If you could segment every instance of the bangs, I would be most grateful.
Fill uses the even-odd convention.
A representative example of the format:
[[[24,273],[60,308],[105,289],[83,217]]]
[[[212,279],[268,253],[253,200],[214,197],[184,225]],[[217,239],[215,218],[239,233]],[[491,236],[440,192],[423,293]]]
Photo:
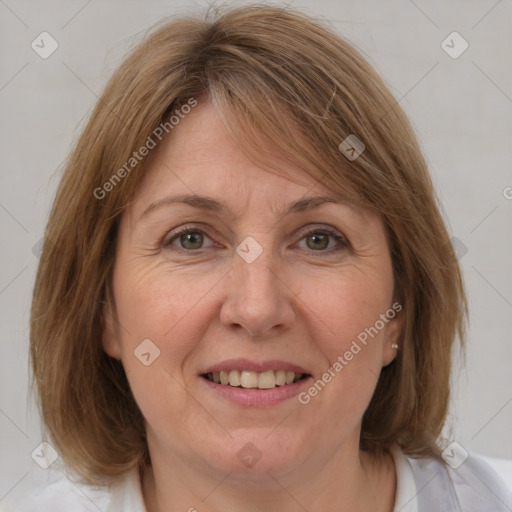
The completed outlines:
[[[229,81],[211,81],[208,93],[211,104],[221,118],[229,134],[251,162],[261,168],[299,183],[298,177],[283,171],[283,167],[293,166],[314,178],[316,182],[326,187],[355,204],[362,204],[361,195],[350,183],[350,168],[337,147],[342,140],[338,134],[331,144],[326,145],[320,130],[325,131],[327,117],[334,123],[334,115],[330,113],[306,113],[297,105],[293,106],[278,91],[246,79],[242,83],[239,76],[232,76]]]

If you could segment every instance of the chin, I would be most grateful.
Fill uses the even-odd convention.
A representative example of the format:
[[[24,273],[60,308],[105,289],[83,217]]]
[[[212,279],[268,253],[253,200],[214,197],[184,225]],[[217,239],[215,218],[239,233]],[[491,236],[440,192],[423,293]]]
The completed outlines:
[[[279,434],[276,429],[273,433],[271,429],[259,429],[255,431],[245,430],[242,436],[239,432],[229,439],[223,450],[221,443],[216,446],[222,449],[217,453],[210,454],[214,461],[208,462],[220,471],[233,474],[229,477],[247,484],[248,481],[256,486],[260,486],[266,483],[274,487],[276,483],[272,477],[278,478],[292,472],[299,467],[306,457],[304,443],[299,439],[291,439],[287,436],[284,440],[283,433]]]

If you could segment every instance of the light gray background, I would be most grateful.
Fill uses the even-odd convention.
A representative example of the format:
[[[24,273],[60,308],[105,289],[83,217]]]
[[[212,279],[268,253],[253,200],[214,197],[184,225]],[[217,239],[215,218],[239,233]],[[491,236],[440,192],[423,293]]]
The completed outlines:
[[[328,20],[361,51],[381,73],[412,120],[430,165],[452,235],[456,237],[471,307],[466,368],[456,372],[449,438],[458,441],[463,447],[491,457],[512,458],[512,342],[511,335],[512,301],[512,235],[510,227],[512,188],[512,111],[511,34],[512,8],[510,0],[434,1],[341,1],[319,0],[312,2],[297,1],[290,4]],[[1,329],[0,391],[0,507],[6,508],[46,474],[30,457],[41,440],[40,424],[33,405],[27,404],[29,312],[33,282],[38,262],[35,246],[41,237],[64,161],[107,80],[128,49],[138,42],[146,30],[167,15],[204,10],[206,1],[42,1],[0,0],[0,36],[2,55],[0,72],[1,154],[0,219],[1,232],[0,287]],[[60,46],[46,61],[31,49],[31,42],[43,31],[48,31]],[[459,32],[470,46],[457,60],[450,57],[440,45],[453,30]]]

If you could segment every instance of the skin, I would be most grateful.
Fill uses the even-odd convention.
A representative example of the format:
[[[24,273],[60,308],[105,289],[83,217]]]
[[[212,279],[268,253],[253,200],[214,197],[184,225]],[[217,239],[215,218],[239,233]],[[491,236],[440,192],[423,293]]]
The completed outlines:
[[[393,360],[401,326],[400,314],[390,321],[309,404],[303,405],[294,397],[272,406],[255,408],[236,406],[205,386],[199,371],[227,359],[241,357],[253,360],[277,359],[296,363],[309,370],[316,381],[367,327],[371,326],[393,305],[393,280],[390,253],[383,224],[378,214],[342,203],[327,203],[306,212],[281,214],[289,204],[304,197],[323,196],[338,197],[307,174],[283,162],[284,177],[252,165],[231,139],[214,109],[204,101],[187,115],[153,154],[151,164],[140,189],[121,219],[113,281],[119,329],[111,309],[107,310],[103,344],[105,352],[123,362],[135,398],[145,418],[152,465],[143,475],[142,488],[148,512],[196,509],[200,511],[356,511],[392,511],[396,487],[395,472],[391,457],[375,458],[359,450],[361,419],[374,391],[381,368]],[[212,197],[225,204],[232,213],[212,213],[182,203],[158,207],[142,216],[148,205],[168,195],[191,193]],[[236,253],[236,246],[251,235],[264,250],[256,260],[249,264]],[[148,367],[133,355],[138,345],[149,337],[161,353]],[[242,464],[236,453],[250,441],[262,456],[251,469]],[[190,242],[173,236],[174,229],[185,225],[204,234]],[[349,245],[332,237],[317,239],[329,227],[349,240]],[[305,233],[314,228],[317,237]]]

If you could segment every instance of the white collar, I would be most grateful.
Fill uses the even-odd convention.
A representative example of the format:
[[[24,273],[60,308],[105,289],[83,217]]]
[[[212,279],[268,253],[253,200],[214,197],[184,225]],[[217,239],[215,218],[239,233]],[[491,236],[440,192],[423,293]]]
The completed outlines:
[[[143,500],[142,487],[138,469],[134,468],[118,483],[112,487],[111,494],[111,499],[105,512],[147,512]]]
[[[418,512],[417,489],[415,480],[412,468],[407,458],[399,446],[395,444],[391,446],[390,451],[394,461],[397,480],[397,485],[394,512]]]

